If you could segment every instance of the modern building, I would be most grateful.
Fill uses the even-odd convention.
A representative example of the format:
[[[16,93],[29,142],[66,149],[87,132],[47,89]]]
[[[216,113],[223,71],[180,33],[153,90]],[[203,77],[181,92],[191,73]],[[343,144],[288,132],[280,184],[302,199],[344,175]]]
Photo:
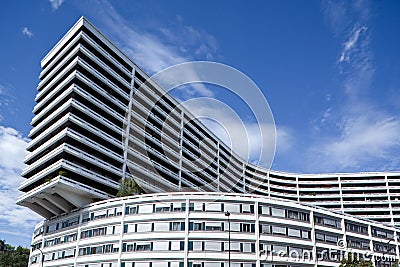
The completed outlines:
[[[358,235],[361,241],[369,243],[368,251],[386,252],[374,243],[373,228],[391,232],[386,245],[397,245],[394,226],[400,225],[400,173],[306,174],[291,174],[267,170],[243,160],[155,82],[86,19],[82,17],[41,61],[42,69],[30,135],[29,154],[24,162],[29,166],[21,173],[26,179],[19,188],[23,193],[16,202],[33,210],[47,219],[35,231],[33,244],[45,252],[45,266],[104,266],[108,262],[113,266],[131,266],[129,262],[154,258],[173,264],[188,266],[204,262],[226,261],[226,231],[223,208],[209,217],[205,217],[203,227],[208,220],[221,223],[218,234],[202,232],[190,234],[190,222],[192,214],[190,200],[199,197],[205,203],[225,196],[235,207],[254,206],[251,212],[232,212],[232,221],[235,225],[252,224],[250,234],[242,230],[231,235],[236,241],[235,263],[260,265],[259,251],[272,251],[273,247],[262,247],[259,209],[261,204],[294,207],[294,211],[307,213],[310,218],[304,223],[293,223],[309,230],[309,241],[301,240],[301,249],[312,248],[314,257],[299,266],[325,265],[315,258],[318,249],[314,213],[323,214],[340,222],[337,238],[346,240],[347,233],[346,222],[354,221],[366,227],[369,235]],[[177,213],[166,212],[159,216],[127,215],[126,206],[130,203],[154,202],[165,200],[169,196],[172,210],[175,202],[186,203],[185,209]],[[171,234],[154,231],[156,224],[163,222],[173,224],[176,218],[186,226],[176,236],[180,246],[176,253],[155,253],[154,246],[158,235],[171,239]],[[148,195],[121,199],[115,199],[121,178],[134,179]],[[124,229],[131,221],[139,220],[152,225],[151,231],[137,240]],[[106,237],[82,239],[83,231],[101,229]],[[216,237],[221,249],[211,253],[204,249],[208,239]],[[88,212],[105,208],[112,210],[102,214],[85,217]],[[296,266],[291,263],[281,265],[275,258],[264,266]],[[293,222],[277,220],[277,224],[288,230]],[[286,237],[284,245],[298,244],[298,239]],[[38,264],[38,251],[33,251],[31,265]],[[147,249],[142,253],[128,253],[128,244],[131,250]],[[201,250],[194,252],[189,247],[201,244]],[[169,249],[179,246],[171,241],[167,244]],[[251,252],[243,252],[243,243],[246,248],[250,248]],[[208,213],[204,207],[198,214]],[[104,215],[105,220],[93,220]],[[393,255],[399,256],[397,246]],[[362,218],[374,219],[375,223]]]
[[[44,252],[44,266],[87,267],[219,267],[230,266],[239,267],[338,266],[340,260],[346,250],[375,261],[384,266],[389,266],[391,260],[399,258],[397,237],[400,233],[399,229],[372,221],[312,206],[275,198],[237,193],[219,193],[187,192],[185,193],[167,193],[151,194],[106,200],[91,204],[80,210],[43,222],[36,227],[33,239],[33,250],[31,254],[31,266],[40,266],[41,254],[40,250]]]

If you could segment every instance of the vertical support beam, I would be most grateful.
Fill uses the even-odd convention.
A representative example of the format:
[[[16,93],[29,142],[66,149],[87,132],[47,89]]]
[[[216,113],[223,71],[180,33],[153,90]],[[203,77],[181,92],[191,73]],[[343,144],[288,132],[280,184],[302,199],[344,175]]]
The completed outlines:
[[[120,226],[121,228],[120,227],[119,245],[118,259],[117,266],[121,266],[121,260],[123,245],[123,240],[124,230],[124,226],[126,211],[126,202],[124,201],[122,205],[122,214]]]
[[[187,195],[185,202],[186,200],[185,222],[185,230],[184,249],[184,267],[188,267],[189,266],[188,261],[188,255],[189,243],[188,245],[189,239],[189,218],[190,210],[189,212],[190,204],[190,195]]]
[[[391,202],[390,191],[389,187],[388,178],[386,174],[385,176],[386,192],[387,192],[388,202],[390,214],[391,220],[391,225],[393,225],[394,227],[395,224],[393,210]]]
[[[243,193],[246,193],[246,189],[244,188],[246,188],[245,183],[246,179],[245,181],[245,170],[246,166],[245,163],[243,163],[242,170],[243,187],[242,189]]]
[[[182,188],[182,170],[183,152],[183,141],[184,123],[184,113],[182,109],[181,114],[181,121],[179,139],[179,168],[178,172],[179,186],[180,191]]]
[[[341,177],[339,175],[338,178],[338,184],[339,186],[340,198],[341,212],[344,213],[344,205],[343,194],[341,181]]]
[[[255,238],[256,242],[255,246],[256,258],[256,267],[260,267],[261,265],[261,255],[262,257],[260,250],[260,235],[259,224],[260,226],[259,219],[259,202],[257,201],[255,201],[254,206],[255,225]]]
[[[310,211],[310,215],[311,233],[311,240],[313,248],[312,247],[313,251],[314,261],[315,262],[314,266],[317,267],[318,265],[318,258],[316,246],[315,229],[314,211],[312,210]]]
[[[221,142],[217,141],[217,187],[218,191],[221,191],[220,186],[220,143]]]

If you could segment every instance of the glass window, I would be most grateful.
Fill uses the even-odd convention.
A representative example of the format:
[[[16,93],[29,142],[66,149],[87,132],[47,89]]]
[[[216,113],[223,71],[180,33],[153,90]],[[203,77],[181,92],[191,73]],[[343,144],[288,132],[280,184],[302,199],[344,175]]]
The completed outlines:
[[[164,232],[169,231],[169,227],[170,223],[168,222],[155,222],[154,225],[154,231],[157,232]]]
[[[136,251],[150,251],[151,249],[151,244],[149,243],[137,243],[136,246]]]
[[[276,226],[273,225],[272,228],[272,233],[278,235],[286,235],[286,227]]]
[[[157,242],[153,242],[153,251],[169,251],[169,241],[155,241]]]
[[[321,233],[316,233],[315,236],[316,236],[316,240],[323,241],[325,241],[325,235]]]
[[[283,209],[276,208],[272,207],[271,210],[271,215],[275,217],[284,217],[282,218],[286,217],[285,214],[285,210]]]
[[[254,213],[254,205],[248,204],[242,204],[242,213]]]
[[[288,210],[288,215],[287,217],[291,219],[299,219],[299,212],[297,211]]]
[[[325,241],[331,243],[337,243],[338,239],[338,238],[337,236],[329,235],[325,235]]]
[[[205,211],[212,212],[221,212],[221,203],[205,203]]]
[[[231,242],[230,245],[230,250],[233,251],[240,252],[240,243],[238,242]],[[224,242],[224,251],[229,251],[229,244],[228,242]]]
[[[202,251],[202,241],[193,241],[193,250],[196,251]]]
[[[176,251],[183,250],[183,246],[184,242],[178,241],[171,241],[171,251]]]
[[[252,243],[242,243],[242,252],[246,253],[250,253],[253,252],[252,248],[252,246],[253,248]]]
[[[264,215],[270,215],[270,211],[269,206],[261,206],[260,209],[260,213]]]
[[[305,239],[310,239],[310,231],[306,230],[302,230],[302,238]]]
[[[224,209],[225,211],[229,211],[231,213],[240,213],[240,205],[238,204],[229,203],[225,203],[224,205]]]
[[[224,230],[227,231],[230,229],[230,231],[233,232],[240,232],[240,223],[232,222],[230,223],[230,227],[229,229],[229,225],[228,222],[225,222],[224,225]]]
[[[206,222],[205,226],[205,230],[208,231],[221,231],[222,229],[221,222]]]
[[[150,223],[140,223],[138,224],[137,225],[137,232],[151,232],[152,228],[152,224]]]
[[[271,233],[270,226],[271,225],[262,224],[261,223],[260,228],[261,233],[269,234]]]
[[[203,211],[203,203],[197,202],[195,202],[190,204],[193,204],[193,210],[196,211]]]
[[[152,267],[168,267],[168,262],[152,262]]]
[[[135,206],[126,206],[126,208],[125,212],[127,215],[130,214],[136,214],[137,212],[137,207]]]
[[[204,244],[204,250],[207,251],[221,251],[221,242],[214,242],[206,241]]]
[[[287,253],[287,246],[277,245],[273,245],[273,249],[274,253],[279,254],[277,255],[285,256]]]
[[[172,222],[171,225],[171,231],[180,231],[185,230],[185,223],[183,222]]]
[[[141,204],[143,205],[139,205],[139,208],[138,213],[141,214],[149,213],[153,213],[153,204]]]
[[[288,236],[295,237],[296,237],[300,238],[301,236],[301,231],[300,229],[296,229],[288,228]]]

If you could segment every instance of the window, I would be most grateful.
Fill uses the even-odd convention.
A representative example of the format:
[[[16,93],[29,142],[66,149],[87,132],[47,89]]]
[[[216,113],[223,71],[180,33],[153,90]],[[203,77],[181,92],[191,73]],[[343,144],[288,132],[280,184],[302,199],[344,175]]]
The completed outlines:
[[[205,203],[205,211],[210,212],[221,212],[221,203]]]
[[[131,214],[136,214],[137,212],[137,206],[126,206],[125,211],[125,213],[126,215]]]
[[[157,232],[165,232],[169,231],[169,227],[170,223],[168,222],[155,222],[154,225],[154,231]]]
[[[250,204],[242,204],[242,213],[254,213],[254,205]]]
[[[352,223],[346,223],[346,229],[347,231],[359,233],[363,234],[367,234],[367,229],[369,229],[365,226]]]
[[[221,222],[206,222],[205,226],[205,230],[208,231],[221,231],[222,229]]]
[[[286,235],[286,227],[276,226],[273,225],[272,228],[272,234],[277,235]]]
[[[190,203],[190,211],[203,211],[203,203],[197,202],[193,202],[195,203]]]
[[[386,231],[381,229],[378,229],[373,227],[372,230],[372,235],[378,237],[382,238],[393,239],[393,232]]]
[[[295,237],[300,238],[301,236],[301,231],[300,229],[296,229],[288,228],[288,236],[293,237]]]
[[[259,213],[265,215],[270,215],[270,210],[269,206],[260,206]]]
[[[150,223],[138,223],[137,226],[137,228],[136,232],[151,232],[152,230],[152,224]]]
[[[193,226],[193,230],[196,231],[201,231],[203,229],[202,224],[203,223],[191,223]]]
[[[185,223],[183,222],[171,222],[170,225],[170,230],[173,231],[181,231],[185,230]]]
[[[271,210],[271,215],[275,217],[280,217],[285,218],[285,211],[284,209],[276,208],[272,207]]]
[[[171,210],[171,205],[168,203],[157,203],[155,206],[155,212],[170,212]]]
[[[231,213],[240,213],[240,205],[238,204],[229,203],[225,203],[224,205],[224,209],[225,211],[229,211]]]
[[[140,214],[153,213],[153,204],[141,204],[143,205],[139,205],[138,213]]]
[[[231,242],[230,245],[230,250],[232,251],[239,252],[241,251],[240,247],[240,243],[238,242]],[[224,242],[224,251],[229,251],[229,244],[228,242]]]
[[[273,245],[273,253],[277,255],[286,256],[287,254],[287,246],[277,245]]]
[[[260,231],[261,233],[270,234],[271,232],[270,225],[262,224],[260,226]]]
[[[240,223],[232,222],[230,222],[230,224],[227,222],[225,222],[224,225],[224,229],[225,231],[229,231],[230,230],[232,232],[240,232]]]
[[[254,232],[254,224],[244,223],[242,223],[242,232]]]
[[[250,253],[255,251],[255,247],[254,243],[242,243],[242,252],[246,253]]]
[[[207,251],[221,251],[221,242],[214,242],[206,241],[204,244],[204,250]]]
[[[314,220],[316,224],[323,225],[330,227],[337,228],[341,228],[341,222],[337,220],[330,218],[319,216],[314,216]]]
[[[171,249],[169,250],[173,251],[177,251],[184,250],[184,241],[171,241]]]
[[[151,243],[137,243],[136,246],[136,251],[150,251],[151,249]]]
[[[328,235],[325,235],[325,241],[329,243],[334,243],[335,245],[338,241],[338,237],[336,236],[330,235],[326,234]]]

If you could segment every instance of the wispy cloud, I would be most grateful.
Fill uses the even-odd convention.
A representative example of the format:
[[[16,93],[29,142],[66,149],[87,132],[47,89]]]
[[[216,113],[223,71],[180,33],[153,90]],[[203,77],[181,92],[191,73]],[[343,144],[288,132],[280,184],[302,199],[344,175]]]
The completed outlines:
[[[351,54],[355,53],[355,48],[361,34],[365,33],[368,29],[365,25],[360,27],[356,28],[352,31],[350,36],[348,40],[343,43],[343,49],[341,55],[339,59],[339,62],[345,62],[349,63]]]
[[[62,4],[64,1],[65,0],[49,0],[50,3],[53,10],[57,10]]]
[[[7,114],[5,113],[13,112],[12,108],[12,104],[14,100],[12,96],[9,93],[10,89],[8,88],[10,87],[0,84],[0,122],[4,119]]]
[[[400,151],[400,138],[398,134],[400,130],[400,118],[380,105],[375,104],[373,99],[368,96],[373,86],[375,70],[373,62],[373,54],[370,42],[372,37],[368,27],[370,15],[368,1],[349,2],[345,1],[334,2],[326,0],[323,4],[325,14],[336,38],[342,40],[342,44],[337,62],[339,71],[338,75],[341,80],[344,96],[339,106],[331,106],[322,113],[322,118],[319,123],[326,123],[329,119],[329,126],[318,130],[315,134],[315,140],[308,150],[308,170],[337,171],[384,171],[390,168],[399,169],[400,165],[395,163]],[[335,112],[334,118],[330,115]]]
[[[153,26],[149,28],[142,24],[140,28],[136,26],[121,15],[110,2],[103,0],[96,5],[97,9],[88,11],[101,14],[102,20],[98,23],[104,25],[103,31],[109,32],[106,34],[111,37],[126,54],[130,57],[141,67],[150,74],[154,74],[168,67],[181,63],[196,60],[210,60],[215,58],[217,47],[217,42],[215,38],[204,31],[185,24],[183,18],[179,16],[170,20],[169,27],[163,25]],[[190,92],[186,91],[181,93],[194,93],[200,96],[211,96],[212,92],[203,85],[192,85]]]
[[[32,31],[27,28],[29,27],[23,27],[22,30],[22,34],[30,38],[34,36],[32,35],[34,35]]]
[[[0,229],[6,229],[6,225],[12,225],[19,228],[21,235],[29,235],[33,226],[42,218],[28,209],[15,204],[17,197],[20,193],[17,189],[22,180],[20,174],[24,166],[23,161],[27,153],[25,149],[28,142],[17,130],[9,127],[0,126],[0,151],[3,151],[0,154],[0,215]]]

